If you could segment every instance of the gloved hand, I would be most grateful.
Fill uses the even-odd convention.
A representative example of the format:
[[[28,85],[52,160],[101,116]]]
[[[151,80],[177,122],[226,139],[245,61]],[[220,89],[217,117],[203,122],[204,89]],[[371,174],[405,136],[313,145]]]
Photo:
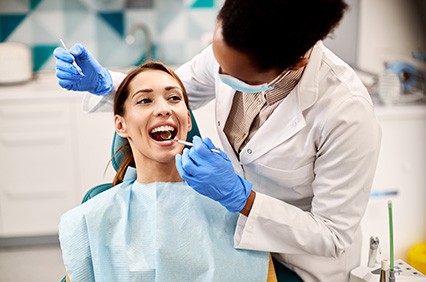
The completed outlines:
[[[196,135],[193,139],[194,146],[190,149],[185,148],[182,154],[176,155],[176,166],[178,171],[181,176],[187,183],[191,187],[199,193],[212,199],[217,201],[231,212],[238,212],[242,210],[245,205],[252,188],[252,184],[235,173],[231,162],[223,151],[215,147],[209,137],[203,140]],[[212,152],[211,149],[219,150],[220,153]]]
[[[107,94],[112,91],[113,85],[112,78],[108,70],[100,65],[96,60],[84,46],[80,44],[76,44],[67,51],[61,47],[56,48],[53,53],[57,60],[56,63],[56,75],[59,80],[59,85],[67,90],[82,91],[87,91],[93,94],[102,96]],[[77,69],[72,64],[74,59],[82,71],[85,76],[81,75]]]

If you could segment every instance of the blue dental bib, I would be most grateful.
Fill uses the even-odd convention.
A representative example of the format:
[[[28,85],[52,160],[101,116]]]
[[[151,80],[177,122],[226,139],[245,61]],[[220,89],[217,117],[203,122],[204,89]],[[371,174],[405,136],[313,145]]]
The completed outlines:
[[[60,240],[66,270],[72,282],[81,281],[149,281],[174,282],[203,281],[210,282],[219,281],[248,282],[266,281],[268,269],[269,253],[257,251],[234,249],[233,236],[239,214],[232,214],[219,204],[197,193],[183,182],[176,183],[162,182],[143,184],[135,182],[136,174],[135,169],[128,169],[124,182],[106,191],[63,215],[59,227]]]

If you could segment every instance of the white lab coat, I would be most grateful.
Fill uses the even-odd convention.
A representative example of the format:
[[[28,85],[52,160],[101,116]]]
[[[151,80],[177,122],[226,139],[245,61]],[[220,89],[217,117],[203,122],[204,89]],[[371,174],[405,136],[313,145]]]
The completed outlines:
[[[367,205],[377,163],[381,137],[381,132],[369,94],[352,69],[329,50],[320,41],[314,47],[308,64],[300,81],[242,150],[238,160],[223,131],[232,103],[235,91],[221,82],[218,76],[218,65],[210,46],[178,69],[177,73],[184,83],[190,96],[191,109],[195,109],[215,98],[215,117],[218,134],[224,150],[232,161],[237,173],[252,182],[256,197],[249,217],[240,216],[234,238],[236,248],[261,250],[273,252],[275,258],[294,270],[305,281],[318,281],[337,282],[348,281],[350,271],[360,264],[361,231],[359,225]],[[102,98],[89,94],[84,101],[84,111],[110,110],[112,94]],[[116,80],[120,80],[121,76],[114,75]]]

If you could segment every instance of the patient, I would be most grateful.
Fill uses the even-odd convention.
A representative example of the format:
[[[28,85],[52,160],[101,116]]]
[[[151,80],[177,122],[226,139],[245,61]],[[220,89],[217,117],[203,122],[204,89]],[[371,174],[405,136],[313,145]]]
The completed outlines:
[[[269,268],[269,253],[259,251],[241,250],[235,249],[233,245],[233,237],[238,216],[229,212],[218,203],[197,193],[183,182],[175,166],[175,155],[182,152],[183,146],[171,140],[163,140],[162,132],[170,132],[172,136],[185,141],[188,131],[192,128],[187,95],[181,81],[171,69],[158,62],[147,62],[130,72],[119,87],[114,102],[114,123],[117,134],[129,141],[124,151],[125,156],[114,180],[115,186],[64,214],[59,225],[59,236],[68,281],[171,281],[175,282],[208,281],[274,281],[273,268]]]

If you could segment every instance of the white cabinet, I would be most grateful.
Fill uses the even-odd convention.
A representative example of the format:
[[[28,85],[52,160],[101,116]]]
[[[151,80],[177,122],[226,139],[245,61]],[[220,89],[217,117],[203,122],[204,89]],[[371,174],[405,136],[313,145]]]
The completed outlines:
[[[56,80],[53,75],[21,86],[0,88],[0,237],[33,236],[56,234],[60,215],[74,206],[79,204],[85,192],[92,187],[98,184],[111,181],[113,174],[112,168],[105,173],[105,168],[109,160],[113,131],[112,114],[84,114],[81,110],[81,94],[71,93],[61,90],[56,84]]]
[[[0,182],[1,192],[0,196],[1,230],[3,235],[8,235],[50,232],[54,232],[57,224],[57,214],[62,211],[63,206],[69,207],[75,198],[76,170],[74,165],[76,152],[71,140],[73,135],[71,128],[72,119],[70,105],[55,102],[45,103],[32,99],[26,101],[12,100],[0,104],[0,146],[1,158],[0,167],[1,175]]]

